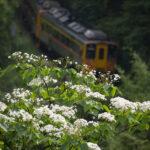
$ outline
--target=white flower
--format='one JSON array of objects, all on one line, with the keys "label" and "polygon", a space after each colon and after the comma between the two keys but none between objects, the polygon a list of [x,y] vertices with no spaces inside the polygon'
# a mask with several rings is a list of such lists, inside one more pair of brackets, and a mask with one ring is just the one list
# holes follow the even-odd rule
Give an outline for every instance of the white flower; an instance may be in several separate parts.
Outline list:
[{"label": "white flower", "polygon": [[92,90],[90,88],[84,85],[72,85],[70,88],[75,90],[80,93],[86,92],[90,92]]},{"label": "white flower", "polygon": [[113,81],[118,81],[120,78],[121,77],[117,74],[115,74],[114,73],[113,78],[114,76]]},{"label": "white flower", "polygon": [[30,63],[35,63],[40,61],[41,60],[45,61],[46,63],[48,61],[47,56],[41,55],[42,56],[38,56],[31,54],[31,55],[27,53],[17,52],[14,53],[8,57],[8,58],[20,61],[22,61],[22,60],[27,62]]},{"label": "white flower", "polygon": [[44,101],[44,99],[42,98],[36,98],[35,101],[37,104],[38,105],[42,104],[40,103]]},{"label": "white flower", "polygon": [[40,130],[40,124],[39,126],[38,122],[33,121],[33,126],[36,130]]},{"label": "white flower", "polygon": [[116,108],[117,109],[121,110],[122,111],[128,110],[128,109],[132,111],[130,112],[135,112],[136,111],[138,107],[137,103],[135,103],[120,97],[114,97],[116,98],[112,98],[110,101],[112,106]]},{"label": "white flower", "polygon": [[63,136],[62,128],[57,128],[52,125],[53,124],[49,124],[45,126],[40,128],[41,133],[42,132],[45,132],[52,136],[54,136],[60,138],[61,138],[62,134]]},{"label": "white flower", "polygon": [[52,78],[48,76],[44,76],[46,77],[41,78],[43,77],[39,77],[35,78],[28,83],[28,86],[38,86],[47,84],[52,83],[57,83],[58,81],[57,80]]},{"label": "white flower", "polygon": [[101,150],[99,146],[97,144],[89,142],[87,142],[88,150]]},{"label": "white flower", "polygon": [[54,112],[52,112],[54,111],[49,108],[47,107],[49,106],[42,106],[44,107],[37,108],[34,110],[34,114],[39,118],[46,115],[51,119],[52,119],[53,122],[57,123],[66,124],[66,120],[65,119],[62,115],[58,114],[57,114]]},{"label": "white flower", "polygon": [[75,118],[76,109],[75,109],[72,107],[63,106],[57,105],[51,105],[51,108],[54,113],[60,113],[64,116],[68,118]]},{"label": "white flower", "polygon": [[150,111],[150,101],[146,101],[140,104],[139,105],[139,109],[144,112],[149,111]]},{"label": "white flower", "polygon": [[14,118],[6,116],[7,115],[0,114],[0,119],[4,119],[5,121],[9,121],[13,122],[14,120]]},{"label": "white flower", "polygon": [[63,126],[64,130],[70,135],[75,135],[77,133],[78,129],[71,124],[67,124]]},{"label": "white flower", "polygon": [[88,125],[92,125],[92,126],[96,127],[100,124],[98,122],[90,121],[89,120]]},{"label": "white flower", "polygon": [[53,121],[53,122],[57,123],[61,123],[63,125],[67,123],[66,120],[62,115],[53,113],[54,114],[49,115],[49,119],[50,117]]},{"label": "white flower", "polygon": [[86,96],[88,97],[92,97],[97,98],[102,100],[106,100],[105,96],[101,94],[98,92],[90,92],[88,93],[87,91]]},{"label": "white flower", "polygon": [[49,109],[48,106],[44,106],[42,107],[37,108],[34,110],[34,114],[37,115],[38,119],[39,118],[45,115],[49,115],[53,114],[52,110]]},{"label": "white flower", "polygon": [[0,112],[4,112],[7,107],[7,105],[5,104],[6,103],[0,102]]},{"label": "white flower", "polygon": [[28,90],[26,90],[22,88],[17,88],[16,90],[15,88],[11,94],[9,93],[6,94],[5,97],[7,101],[12,103],[16,103],[21,100],[24,100],[26,102],[31,102],[31,99],[27,99],[31,94],[32,93]]},{"label": "white flower", "polygon": [[50,125],[47,125],[43,127],[40,128],[40,131],[43,132],[44,132],[44,131],[48,133],[53,131],[57,131],[57,127],[56,129],[53,125],[49,124]]},{"label": "white flower", "polygon": [[92,97],[97,98],[102,100],[106,100],[105,96],[101,94],[98,92],[92,92],[92,90],[88,87],[84,85],[71,85],[70,88],[75,90],[80,93],[86,93],[84,94],[88,97]]},{"label": "white flower", "polygon": [[110,122],[116,121],[115,118],[115,116],[107,112],[103,112],[105,113],[102,113],[98,115],[98,119],[103,119]]},{"label": "white flower", "polygon": [[84,127],[88,126],[88,122],[84,119],[78,119],[74,122],[74,126],[78,128]]},{"label": "white flower", "polygon": [[13,110],[15,111],[10,110],[9,113],[10,116],[15,118],[19,118],[17,119],[21,118],[23,122],[24,121],[27,122],[32,120],[33,119],[32,115],[25,111],[25,110],[22,109],[18,111]]},{"label": "white flower", "polygon": [[93,71],[90,71],[88,75],[86,76],[91,77],[95,80],[97,79],[95,75],[96,75],[96,71],[95,70],[91,70]]}]

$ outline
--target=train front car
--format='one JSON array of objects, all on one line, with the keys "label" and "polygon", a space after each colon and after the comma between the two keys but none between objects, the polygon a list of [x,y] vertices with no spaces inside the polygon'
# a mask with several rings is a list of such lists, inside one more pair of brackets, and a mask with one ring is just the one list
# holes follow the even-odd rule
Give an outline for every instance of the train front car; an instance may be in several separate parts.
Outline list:
[{"label": "train front car", "polygon": [[98,71],[110,71],[115,72],[116,60],[117,48],[116,44],[110,41],[107,36],[103,31],[99,30],[93,30],[89,29],[81,24],[75,20],[74,20],[69,11],[64,8],[58,3],[55,1],[45,1],[39,0],[38,3],[38,7],[36,27],[36,38],[39,39],[39,44],[42,40],[48,47],[47,52],[48,50],[52,51],[50,53],[54,52],[58,53],[60,57],[68,56],[82,64],[87,64],[92,69],[94,69]]},{"label": "train front car", "polygon": [[86,39],[87,37],[86,44],[83,56],[83,63],[88,65],[89,66],[93,69],[106,72],[106,71],[110,71],[114,72],[116,68],[115,69],[116,64],[117,52],[117,45],[113,42],[109,41],[106,34],[104,32],[100,31],[88,30],[85,34]]}]

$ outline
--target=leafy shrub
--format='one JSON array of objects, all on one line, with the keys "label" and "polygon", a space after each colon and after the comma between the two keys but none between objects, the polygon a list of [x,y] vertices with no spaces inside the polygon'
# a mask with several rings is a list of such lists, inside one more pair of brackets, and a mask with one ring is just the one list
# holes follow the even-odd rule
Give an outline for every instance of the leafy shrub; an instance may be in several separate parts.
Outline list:
[{"label": "leafy shrub", "polygon": [[88,149],[92,150],[109,149],[118,149],[118,146],[123,149],[126,145],[126,141],[130,141],[127,149],[140,149],[141,147],[144,149],[148,148],[149,115],[150,107],[150,102],[148,101],[142,103],[138,102],[132,102],[123,98],[119,97],[119,89],[112,84],[120,77],[118,75],[100,74],[98,78],[95,77],[95,72],[90,70],[87,66],[83,66],[66,58],[61,60],[57,60],[49,61],[46,56],[36,56],[32,54],[30,55],[26,53],[18,52],[14,52],[9,58],[15,61],[13,66],[17,67],[17,71],[22,78],[22,82],[25,84],[24,88],[17,88],[1,97],[0,106],[0,149],[45,149],[84,150]]}]

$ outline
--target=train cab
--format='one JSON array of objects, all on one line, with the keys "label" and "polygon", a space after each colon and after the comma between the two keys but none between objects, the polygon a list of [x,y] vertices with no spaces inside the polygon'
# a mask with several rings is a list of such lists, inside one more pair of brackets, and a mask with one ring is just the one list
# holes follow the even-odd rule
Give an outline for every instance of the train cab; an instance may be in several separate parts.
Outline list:
[{"label": "train cab", "polygon": [[117,55],[117,45],[115,43],[109,42],[99,42],[101,43],[89,44],[85,45],[85,51],[83,55],[83,63],[88,65],[89,66],[93,69],[104,71],[113,71],[115,70]]}]

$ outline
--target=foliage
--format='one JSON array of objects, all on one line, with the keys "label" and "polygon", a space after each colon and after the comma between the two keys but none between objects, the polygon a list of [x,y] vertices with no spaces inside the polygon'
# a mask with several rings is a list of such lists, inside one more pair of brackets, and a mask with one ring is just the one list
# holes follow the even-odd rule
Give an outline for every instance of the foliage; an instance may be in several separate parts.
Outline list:
[{"label": "foliage", "polygon": [[27,52],[29,52],[32,50],[33,54],[35,49],[28,34],[25,32],[21,26],[17,16],[17,10],[21,3],[21,1],[19,0],[12,1],[8,0],[0,0],[0,38],[0,67],[4,67],[8,65],[9,63],[7,57],[9,55],[17,49],[22,49],[22,51],[24,51],[28,49],[29,47],[31,50]]},{"label": "foliage", "polygon": [[88,69],[88,67],[80,65],[75,62],[71,61],[67,58],[60,60],[48,61],[46,56],[36,56],[32,54],[30,55],[26,53],[17,52],[8,57],[15,61],[12,67],[17,67],[18,74],[22,77],[22,81],[25,85],[24,88],[15,88],[13,91],[1,96],[0,107],[0,148],[3,149],[63,149],[68,150],[72,149],[83,150],[87,149],[94,150],[107,149],[118,149],[118,146],[123,149],[128,145],[127,149],[148,149],[149,145],[148,137],[149,127],[149,119],[150,103],[149,101],[141,103],[139,102],[132,102],[118,96],[119,92],[118,88],[111,84],[119,77],[116,75],[111,75],[107,78],[108,75],[100,74],[99,78],[95,78],[94,72]]},{"label": "foliage", "polygon": [[[150,73],[147,66],[140,58],[137,54],[134,54],[133,56],[134,60],[132,61],[130,74],[129,75],[125,75],[122,71],[122,85],[120,87],[121,91],[129,98],[129,97],[133,99],[134,100],[149,100],[150,96],[150,93],[147,91],[150,91],[150,85],[149,87],[150,81]],[[120,72],[121,74],[121,71]],[[128,90],[129,89],[131,90]],[[133,94],[134,93],[136,94]]]}]

